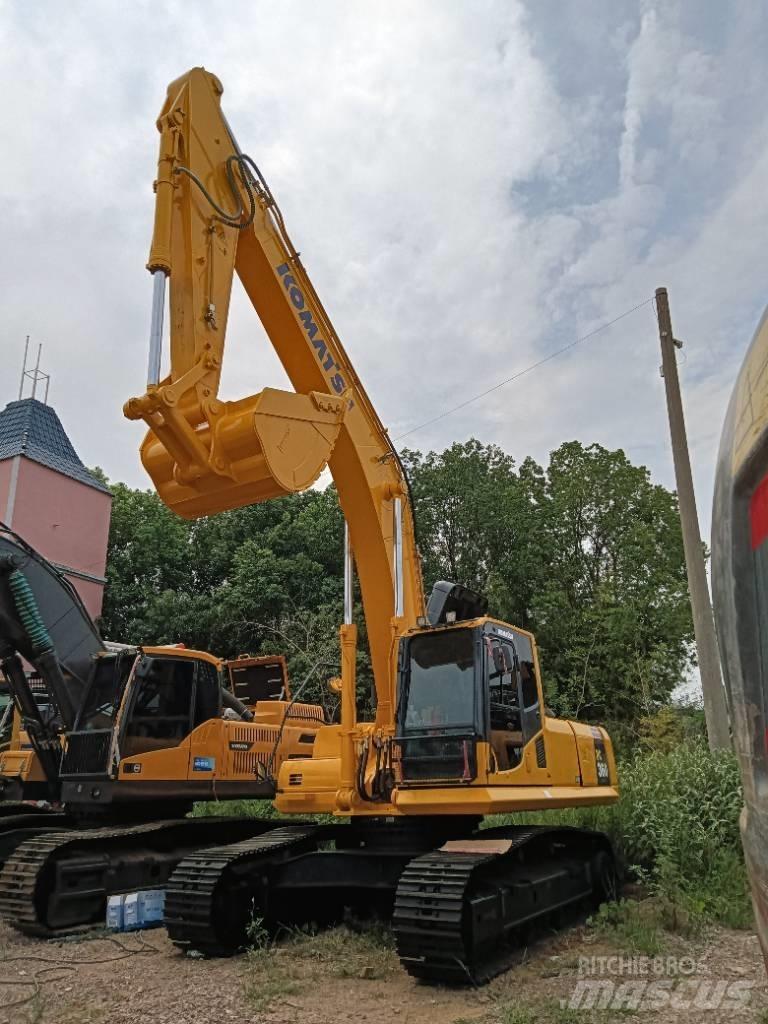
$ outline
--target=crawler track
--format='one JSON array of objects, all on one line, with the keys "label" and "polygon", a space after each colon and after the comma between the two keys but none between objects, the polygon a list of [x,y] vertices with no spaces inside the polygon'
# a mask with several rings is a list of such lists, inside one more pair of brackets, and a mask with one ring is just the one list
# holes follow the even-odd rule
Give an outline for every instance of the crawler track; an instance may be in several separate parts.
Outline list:
[{"label": "crawler track", "polygon": [[230,845],[201,850],[190,855],[180,862],[169,879],[166,889],[165,922],[170,938],[180,948],[193,948],[212,956],[227,956],[237,952],[246,943],[248,926],[254,916],[267,918],[268,914],[266,879],[270,870],[287,856],[302,853],[314,848],[316,837],[320,830],[317,826],[292,824],[272,830],[261,836]]},{"label": "crawler track", "polygon": [[[291,824],[236,844],[198,850],[180,862],[167,883],[165,922],[171,939],[181,948],[193,948],[212,956],[232,955],[248,943],[248,925],[256,918],[268,927],[297,920],[338,920],[352,897],[368,891],[368,902],[381,898],[388,884],[394,899],[393,926],[401,963],[412,976],[432,982],[481,984],[510,965],[514,956],[514,941],[527,926],[550,919],[563,910],[615,894],[615,871],[610,846],[604,835],[580,830],[540,827],[487,829],[449,842],[427,852],[393,850],[375,843],[375,833],[367,834],[372,845],[337,844],[335,854],[328,850],[328,841],[352,838],[354,834],[336,827]],[[371,870],[385,857],[390,861],[390,873]]]},{"label": "crawler track", "polygon": [[164,885],[177,863],[194,850],[223,841],[235,842],[259,834],[269,828],[269,823],[255,819],[210,817],[155,822],[127,827],[101,828],[68,832],[50,832],[28,839],[16,848],[0,871],[0,916],[25,934],[47,937],[74,932],[103,922],[107,898],[111,894]]},{"label": "crawler track", "polygon": [[25,804],[15,804],[13,808],[0,806],[0,868],[21,843],[43,833],[62,830],[75,826],[74,820],[64,811],[45,810]]},{"label": "crawler track", "polygon": [[614,861],[606,838],[599,834],[579,830],[530,827],[489,829],[468,842],[453,844],[414,859],[406,866],[397,889],[393,919],[398,954],[405,969],[416,978],[439,983],[484,983],[509,965],[514,955],[512,939],[524,926],[541,921],[570,906],[613,894]]}]

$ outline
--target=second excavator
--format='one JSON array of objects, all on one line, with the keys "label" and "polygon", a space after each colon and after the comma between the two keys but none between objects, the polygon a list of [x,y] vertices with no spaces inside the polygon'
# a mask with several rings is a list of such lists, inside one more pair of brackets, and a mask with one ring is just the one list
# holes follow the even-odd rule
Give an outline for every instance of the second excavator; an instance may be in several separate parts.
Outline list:
[{"label": "second excavator", "polygon": [[104,643],[79,598],[64,576],[13,532],[0,530],[0,670],[12,694],[17,719],[11,748],[0,756],[4,788],[18,799],[46,798],[46,809],[10,801],[0,822],[0,913],[29,934],[50,935],[102,922],[108,894],[161,885],[182,856],[227,836],[234,840],[259,835],[268,824],[241,816],[222,819],[185,817],[195,801],[273,797],[273,778],[286,754],[307,758],[325,717],[322,707],[292,699],[283,656],[243,657],[224,662],[209,653],[176,646],[133,646]]},{"label": "second excavator", "polygon": [[[148,266],[154,286],[147,390],[124,406],[127,417],[144,420],[149,429],[141,448],[142,461],[163,501],[184,518],[206,515],[305,489],[329,466],[347,524],[344,621],[341,627],[341,722],[320,726],[309,758],[286,757],[277,776],[276,807],[287,815],[329,814],[349,822],[347,826],[287,822],[255,838],[194,853],[179,864],[167,884],[166,922],[173,941],[213,954],[233,952],[244,944],[252,916],[272,925],[296,920],[335,921],[347,908],[391,914],[401,962],[412,975],[431,980],[484,981],[508,962],[510,937],[554,912],[614,893],[616,875],[611,845],[602,834],[576,829],[505,825],[480,829],[484,815],[610,803],[619,797],[611,740],[603,728],[553,718],[545,708],[535,640],[530,633],[488,615],[483,598],[457,584],[439,582],[425,601],[409,485],[403,466],[308,277],[272,193],[256,163],[240,149],[221,110],[222,85],[215,76],[197,67],[171,84],[157,124],[160,135],[154,230]],[[236,271],[296,392],[266,388],[254,396],[226,402],[218,397],[231,288]],[[353,558],[359,578],[375,685],[376,711],[373,721],[359,721],[356,704],[357,629],[352,616]],[[170,373],[160,377],[166,283],[170,282]]]}]

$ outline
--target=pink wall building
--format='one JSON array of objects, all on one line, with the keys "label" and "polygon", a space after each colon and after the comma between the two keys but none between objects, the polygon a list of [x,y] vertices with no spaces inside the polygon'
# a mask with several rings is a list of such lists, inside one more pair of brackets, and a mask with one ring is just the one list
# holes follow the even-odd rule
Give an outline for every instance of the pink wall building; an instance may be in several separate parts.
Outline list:
[{"label": "pink wall building", "polygon": [[67,575],[79,593],[91,616],[95,618],[101,613],[112,499],[108,488],[88,472],[76,453],[52,407],[33,398],[10,402],[0,414],[0,516],[3,522]]}]

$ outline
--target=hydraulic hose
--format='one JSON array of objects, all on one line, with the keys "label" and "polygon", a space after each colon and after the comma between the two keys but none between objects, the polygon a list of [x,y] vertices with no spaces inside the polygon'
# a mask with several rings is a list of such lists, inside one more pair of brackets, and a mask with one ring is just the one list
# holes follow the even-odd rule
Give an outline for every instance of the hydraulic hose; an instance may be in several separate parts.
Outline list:
[{"label": "hydraulic hose", "polygon": [[53,643],[46,627],[42,619],[33,593],[25,576],[15,565],[7,575],[8,583],[18,615],[30,641],[33,651],[37,655],[44,654],[53,650]]},{"label": "hydraulic hose", "polygon": [[74,725],[76,710],[71,699],[52,640],[40,613],[35,596],[26,577],[18,567],[13,556],[1,556],[0,561],[0,572],[5,572],[14,605],[20,621],[28,637],[35,663],[45,682],[50,696],[57,706],[66,729],[71,729]]},{"label": "hydraulic hose", "polygon": [[250,722],[254,720],[254,714],[249,708],[232,693],[223,686],[221,688],[221,697],[223,706],[232,710],[239,714],[242,720]]}]

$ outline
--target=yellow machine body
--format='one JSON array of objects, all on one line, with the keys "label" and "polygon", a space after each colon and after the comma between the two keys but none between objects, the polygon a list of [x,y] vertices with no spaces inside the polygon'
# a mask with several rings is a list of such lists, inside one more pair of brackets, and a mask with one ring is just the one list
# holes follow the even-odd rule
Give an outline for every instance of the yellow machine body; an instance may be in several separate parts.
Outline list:
[{"label": "yellow machine body", "polygon": [[18,711],[14,710],[11,738],[7,749],[0,751],[0,785],[21,789],[20,795],[23,796],[25,783],[35,784],[44,787],[46,782],[42,767],[25,731],[21,725]]},{"label": "yellow machine body", "polygon": [[50,791],[43,768],[24,727],[18,709],[14,705],[11,722],[11,733],[7,744],[0,752],[0,799],[23,800],[49,799]]},{"label": "yellow machine body", "polygon": [[[489,739],[477,743],[477,770],[470,784],[446,779],[442,785],[404,781],[399,766],[398,742],[395,737],[394,775],[397,781],[388,803],[366,801],[356,787],[341,788],[338,781],[345,776],[343,726],[327,725],[318,731],[312,759],[299,764],[287,757],[279,775],[276,805],[281,812],[350,814],[366,816],[393,816],[455,814],[481,815],[611,803],[618,799],[617,776],[613,746],[607,731],[601,728],[540,714],[540,729],[528,738],[516,730],[490,730]],[[352,731],[353,757],[356,764],[366,739],[376,733],[374,723],[361,723]],[[521,630],[514,631],[527,637],[531,644],[539,709],[545,706],[534,635]],[[460,622],[460,629],[480,630],[492,623],[507,631],[507,624],[486,617]],[[371,784],[374,767],[369,763],[365,782]],[[441,627],[430,632],[448,631],[458,627]],[[415,630],[413,636],[427,631]]]},{"label": "yellow machine body", "polygon": [[[108,677],[103,699],[87,701],[74,730],[66,736],[61,772],[62,800],[67,805],[136,802],[157,799],[181,801],[265,797],[274,794],[274,780],[285,757],[309,758],[316,734],[326,719],[321,707],[291,700],[284,657],[241,658],[226,662],[206,652],[176,647],[144,647],[134,655],[122,681]],[[243,706],[251,720],[221,712],[220,687],[226,677],[235,696],[240,688]],[[254,671],[272,676],[267,687],[251,688],[251,693],[261,692],[264,699],[249,699],[247,682],[238,682]]]},{"label": "yellow machine body", "polygon": [[[157,125],[160,135],[154,231],[148,266],[156,281],[153,324],[161,317],[165,278],[170,284],[170,374],[159,381],[158,332],[154,333],[147,393],[125,402],[126,417],[144,420],[149,428],[141,456],[163,502],[183,516],[203,516],[304,488],[328,464],[337,489],[362,594],[376,695],[375,721],[358,724],[355,705],[356,628],[349,619],[341,627],[341,724],[319,726],[311,758],[286,756],[279,773],[277,807],[296,814],[320,811],[353,816],[472,815],[613,802],[619,797],[612,745],[604,730],[546,716],[534,637],[514,630],[517,645],[529,649],[539,708],[538,730],[517,741],[496,736],[479,694],[472,750],[453,738],[447,743],[471,760],[471,771],[457,767],[452,778],[407,779],[413,746],[398,718],[407,679],[401,654],[418,636],[448,637],[453,629],[474,629],[476,637],[510,634],[514,628],[486,617],[429,626],[408,484],[397,454],[344,349],[288,235],[280,210],[256,164],[242,154],[221,112],[222,83],[200,67],[172,82]],[[265,392],[233,403],[220,402],[218,393],[232,280],[236,271],[296,392]],[[439,761],[439,730],[425,727],[419,741]],[[474,677],[480,695],[487,658],[481,638]],[[519,680],[520,671],[512,644],[508,673]]]}]

